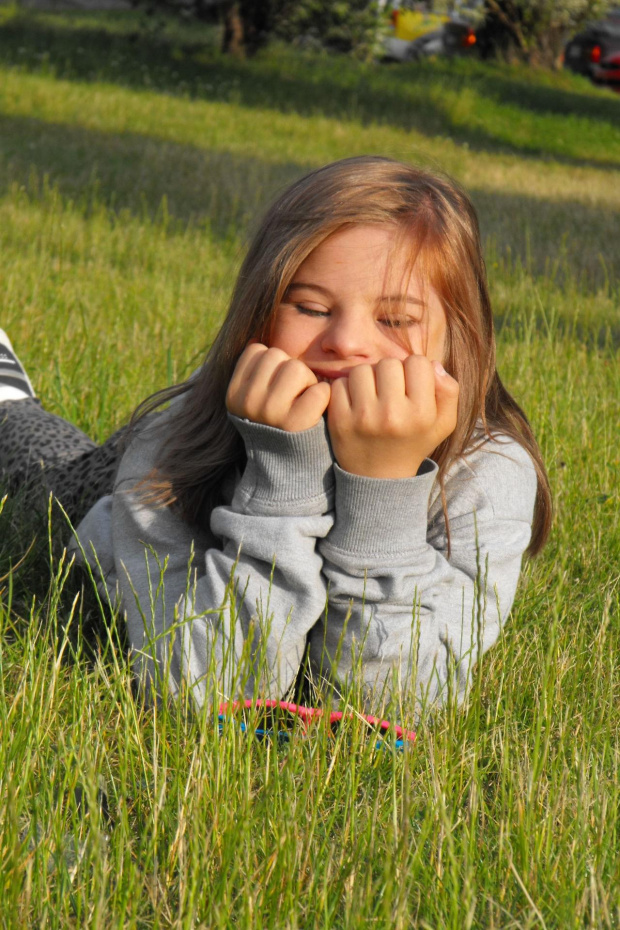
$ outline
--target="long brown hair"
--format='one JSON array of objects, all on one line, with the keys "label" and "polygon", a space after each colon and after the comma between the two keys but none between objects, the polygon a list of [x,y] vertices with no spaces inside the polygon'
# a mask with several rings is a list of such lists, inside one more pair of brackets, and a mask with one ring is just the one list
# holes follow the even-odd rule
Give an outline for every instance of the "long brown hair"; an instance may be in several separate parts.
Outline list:
[{"label": "long brown hair", "polygon": [[137,408],[132,423],[179,394],[187,394],[174,417],[166,418],[166,430],[154,473],[145,482],[149,501],[165,506],[175,504],[188,523],[203,523],[219,500],[223,480],[234,468],[242,468],[246,457],[241,439],[227,417],[225,395],[238,358],[252,337],[267,340],[271,319],[301,263],[328,236],[349,225],[388,225],[399,228],[400,239],[409,243],[418,276],[436,291],[443,304],[447,327],[445,368],[460,384],[457,429],[434,451],[445,513],[444,478],[451,463],[474,446],[481,420],[486,434],[511,436],[529,452],[537,471],[538,488],[529,553],[534,556],[544,545],[551,523],[551,501],[548,481],[541,455],[526,416],[502,384],[495,368],[495,343],[492,314],[476,213],[467,195],[452,179],[382,157],[365,156],[345,159],[313,171],[289,187],[268,210],[251,243],[237,279],[228,313],[199,373],[189,381],[155,394]]}]

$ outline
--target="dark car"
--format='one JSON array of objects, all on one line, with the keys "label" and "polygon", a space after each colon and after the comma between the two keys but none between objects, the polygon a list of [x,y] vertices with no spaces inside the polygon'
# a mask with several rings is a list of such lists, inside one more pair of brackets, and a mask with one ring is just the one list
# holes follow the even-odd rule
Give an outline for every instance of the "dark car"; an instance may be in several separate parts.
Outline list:
[{"label": "dark car", "polygon": [[468,21],[455,17],[444,23],[439,30],[422,36],[411,44],[409,55],[410,61],[436,54],[443,55],[448,57],[474,51],[477,40],[475,31]]},{"label": "dark car", "polygon": [[601,83],[610,87],[615,91],[620,93],[620,50],[601,59],[601,61],[593,66],[592,79],[595,83]]},{"label": "dark car", "polygon": [[591,24],[569,41],[565,48],[564,59],[564,65],[571,70],[584,75],[598,82],[606,82],[601,74],[600,64],[608,59],[613,55],[620,52],[620,8],[616,8],[603,20]]}]

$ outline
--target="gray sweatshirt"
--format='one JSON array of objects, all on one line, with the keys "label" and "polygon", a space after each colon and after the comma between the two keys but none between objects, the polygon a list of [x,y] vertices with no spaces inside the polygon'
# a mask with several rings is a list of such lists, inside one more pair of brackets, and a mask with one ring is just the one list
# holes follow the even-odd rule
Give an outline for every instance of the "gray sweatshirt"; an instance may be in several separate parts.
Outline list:
[{"label": "gray sweatshirt", "polygon": [[451,689],[459,700],[466,691],[474,662],[496,641],[514,599],[523,553],[529,542],[537,481],[530,455],[510,438],[489,440],[451,466],[445,486],[451,538],[450,555],[434,462],[426,460],[416,477],[396,480],[359,477],[343,471],[333,461],[324,419],[310,430],[295,434],[232,417],[245,444],[248,462],[242,475],[232,475],[226,503],[213,509],[209,525],[198,529],[185,523],[174,509],[143,504],[136,485],[153,467],[168,412],[159,415],[134,438],[122,459],[113,495],[100,500],[77,527],[77,555],[90,564],[111,604],[118,596],[125,611],[135,670],[141,681],[173,694],[187,687],[198,704],[244,696],[282,698],[294,682],[309,639],[312,671],[341,690],[353,679],[361,681],[368,704],[413,686],[420,702],[441,703]]}]

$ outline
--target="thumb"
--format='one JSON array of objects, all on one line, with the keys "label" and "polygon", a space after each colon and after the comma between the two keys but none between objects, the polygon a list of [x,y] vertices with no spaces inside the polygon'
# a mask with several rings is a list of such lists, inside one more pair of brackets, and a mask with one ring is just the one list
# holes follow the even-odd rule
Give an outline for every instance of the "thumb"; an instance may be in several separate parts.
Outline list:
[{"label": "thumb", "polygon": [[331,389],[329,384],[325,382],[317,382],[304,390],[302,394],[297,397],[292,406],[287,422],[287,428],[296,431],[300,431],[311,428],[317,424],[328,406],[331,394]]},{"label": "thumb", "polygon": [[446,435],[450,434],[456,426],[457,420],[459,389],[458,382],[448,374],[441,363],[436,360],[432,362],[435,375],[435,389],[437,412],[437,417],[447,431]]}]

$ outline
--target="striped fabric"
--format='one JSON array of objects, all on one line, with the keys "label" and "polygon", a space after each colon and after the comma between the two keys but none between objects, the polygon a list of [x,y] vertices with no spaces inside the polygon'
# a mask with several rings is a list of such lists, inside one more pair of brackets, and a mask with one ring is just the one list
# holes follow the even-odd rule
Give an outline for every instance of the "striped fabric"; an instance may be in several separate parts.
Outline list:
[{"label": "striped fabric", "polygon": [[35,394],[31,383],[24,369],[16,355],[9,339],[5,332],[0,329],[0,400],[16,399],[22,396],[35,398]]}]

